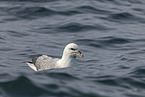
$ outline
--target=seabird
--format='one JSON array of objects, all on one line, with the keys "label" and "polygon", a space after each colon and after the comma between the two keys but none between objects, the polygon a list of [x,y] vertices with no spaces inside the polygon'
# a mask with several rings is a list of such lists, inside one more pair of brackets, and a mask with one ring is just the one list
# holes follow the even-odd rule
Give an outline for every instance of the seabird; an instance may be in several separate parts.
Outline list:
[{"label": "seabird", "polygon": [[54,58],[54,59],[46,55],[41,55],[43,56],[36,57],[32,59],[32,62],[26,62],[30,68],[31,67],[33,70],[37,71],[49,69],[58,68],[64,68],[74,66],[77,64],[76,56],[84,57],[84,56],[81,52],[80,50],[79,52],[79,46],[77,44],[73,43],[69,43],[64,49],[63,54],[61,59],[57,58]]}]

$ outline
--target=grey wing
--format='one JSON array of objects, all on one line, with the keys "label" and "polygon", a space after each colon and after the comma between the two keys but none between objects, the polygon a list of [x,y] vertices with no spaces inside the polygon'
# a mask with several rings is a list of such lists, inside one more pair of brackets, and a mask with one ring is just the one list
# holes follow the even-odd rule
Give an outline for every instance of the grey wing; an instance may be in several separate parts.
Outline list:
[{"label": "grey wing", "polygon": [[57,67],[57,61],[60,59],[55,60],[57,59],[51,59],[53,58],[46,56],[48,55],[43,55],[39,57],[38,57],[35,62],[35,65],[38,70],[42,70],[49,69]]}]

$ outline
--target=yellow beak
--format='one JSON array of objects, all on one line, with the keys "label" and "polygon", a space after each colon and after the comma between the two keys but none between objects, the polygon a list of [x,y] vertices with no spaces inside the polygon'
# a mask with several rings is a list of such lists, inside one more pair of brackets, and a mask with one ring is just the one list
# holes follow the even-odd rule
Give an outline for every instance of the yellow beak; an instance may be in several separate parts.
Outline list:
[{"label": "yellow beak", "polygon": [[79,50],[76,55],[79,56],[83,58],[84,56]]}]

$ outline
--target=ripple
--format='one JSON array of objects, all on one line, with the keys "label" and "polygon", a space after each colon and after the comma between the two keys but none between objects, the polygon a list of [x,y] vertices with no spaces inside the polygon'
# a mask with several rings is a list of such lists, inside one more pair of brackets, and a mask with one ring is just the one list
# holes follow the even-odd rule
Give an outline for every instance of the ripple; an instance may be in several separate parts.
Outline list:
[{"label": "ripple", "polygon": [[80,14],[80,12],[78,11],[72,10],[68,10],[60,11],[48,8],[42,7],[15,7],[11,8],[7,8],[4,10],[10,13],[13,15],[14,15],[20,18],[27,19],[35,19],[36,18],[49,16],[56,15],[62,15],[66,16]]},{"label": "ripple", "polygon": [[[138,17],[132,14],[125,12],[121,13],[119,13],[111,14],[107,19],[107,20],[120,23],[136,23],[134,22],[144,23],[145,21],[145,19],[143,18]],[[104,19],[105,19],[105,18],[104,17]]]},{"label": "ripple", "polygon": [[103,42],[101,43],[110,44],[125,44],[131,42],[131,39],[120,38],[116,37],[105,37],[101,38],[104,40],[100,40]]},{"label": "ripple", "polygon": [[126,44],[132,42],[132,40],[130,39],[121,38],[113,37],[101,37],[103,38],[95,39],[80,39],[76,40],[76,42],[90,46],[100,48],[105,48],[109,47],[114,48],[119,48],[122,46],[120,45]]},{"label": "ripple", "polygon": [[0,37],[0,40],[6,40],[2,37]]},{"label": "ripple", "polygon": [[132,8],[132,10],[140,12],[144,12],[145,10],[140,8]]},{"label": "ripple", "polygon": [[19,8],[21,9],[16,8],[12,8],[10,11],[11,13],[19,17],[27,19],[32,18],[34,18],[42,16],[48,16],[56,14],[56,11],[49,9],[48,9],[44,7],[28,7],[24,8]]},{"label": "ripple", "polygon": [[134,1],[130,0],[126,0],[130,3],[133,4],[142,4],[144,3],[138,0]]},{"label": "ripple", "polygon": [[143,78],[137,79],[138,78],[127,76],[126,78],[125,76],[123,77],[109,76],[110,75],[106,76],[108,75],[104,76],[92,77],[88,77],[88,79],[93,81],[96,82],[101,83],[99,84],[104,84],[109,86],[118,87],[122,87],[124,91],[125,89],[128,90],[134,91],[134,88],[132,87],[136,87],[136,89],[145,89],[145,85],[144,80]]},{"label": "ripple", "polygon": [[0,1],[4,1],[17,2],[41,2],[39,3],[44,2],[51,2],[60,1],[58,0],[36,0],[38,1],[34,0],[0,0]]},{"label": "ripple", "polygon": [[54,72],[50,72],[46,74],[48,76],[56,79],[65,80],[65,81],[68,80],[80,80],[78,78],[66,73],[64,73],[58,72],[60,73]]},{"label": "ripple", "polygon": [[142,78],[143,77],[144,79],[145,71],[145,67],[144,66],[140,66],[136,68],[131,72],[129,73],[134,77],[138,77],[136,78],[140,77]]},{"label": "ripple", "polygon": [[0,51],[11,51],[15,50],[15,49],[8,47],[2,47],[4,48],[0,48]]},{"label": "ripple", "polygon": [[120,78],[119,80],[123,82],[124,84],[122,85],[125,85],[125,82],[127,86],[128,84],[128,87],[131,86],[130,89],[132,86],[137,88],[141,88],[145,89],[145,84],[143,80],[132,77],[128,78]]},{"label": "ripple", "polygon": [[127,57],[123,57],[119,60],[124,61],[138,61],[136,59],[126,58]]},{"label": "ripple", "polygon": [[100,25],[95,24],[97,25],[92,25],[77,23],[72,23],[74,22],[71,23],[63,24],[55,26],[51,26],[49,25],[45,27],[43,27],[39,28],[35,31],[40,32],[45,34],[50,33],[59,33],[57,32],[62,33],[66,32],[69,33],[73,33],[80,32],[78,33],[84,32],[96,30],[102,31],[107,30],[111,30],[111,28],[107,28],[107,27]]},{"label": "ripple", "polygon": [[[91,6],[83,5],[85,6],[74,7],[70,9],[64,10],[55,10],[50,8],[42,7],[18,7],[6,8],[2,8],[1,6],[2,11],[6,13],[7,12],[9,14],[16,16],[20,18],[27,19],[33,19],[41,17],[50,16],[57,15],[70,16],[80,14],[91,14],[89,13],[96,14],[111,14],[111,12],[106,10],[104,10],[100,8],[99,9]],[[9,20],[16,20],[13,18],[11,19]]]},{"label": "ripple", "polygon": [[111,12],[106,10],[104,10],[100,8],[101,9],[97,8],[93,7],[94,6],[85,5],[84,6],[80,6],[75,8],[77,10],[82,13],[86,14],[86,13],[99,14],[111,14]]},{"label": "ripple", "polygon": [[118,20],[122,19],[120,20],[127,19],[131,19],[135,17],[136,16],[131,15],[133,14],[127,13],[123,12],[125,13],[121,13],[113,14],[109,17],[115,20],[116,20],[120,19]]},{"label": "ripple", "polygon": [[62,25],[58,27],[57,26],[58,31],[65,32],[79,32],[91,30],[105,30],[109,29],[105,27],[100,25],[89,25],[77,23],[71,23],[63,25]]},{"label": "ripple", "polygon": [[79,39],[75,41],[81,44],[84,44],[90,46],[99,48],[103,48],[104,46],[100,44],[97,40],[89,39]]},{"label": "ripple", "polygon": [[28,36],[30,35],[23,32],[10,31],[6,31],[10,34],[9,35],[16,37],[23,37]]}]

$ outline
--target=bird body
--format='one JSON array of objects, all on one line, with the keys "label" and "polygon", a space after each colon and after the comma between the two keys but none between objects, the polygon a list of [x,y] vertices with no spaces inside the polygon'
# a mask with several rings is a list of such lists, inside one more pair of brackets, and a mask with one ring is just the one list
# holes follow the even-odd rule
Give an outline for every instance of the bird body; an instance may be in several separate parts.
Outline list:
[{"label": "bird body", "polygon": [[64,68],[73,66],[77,64],[76,60],[76,56],[84,57],[83,56],[83,55],[79,50],[79,46],[74,43],[71,43],[67,45],[64,49],[63,54],[61,59],[55,58],[54,59],[46,55],[43,55],[37,58],[32,59],[32,62],[27,62],[27,63],[32,69],[36,71],[49,69],[58,68]]}]

